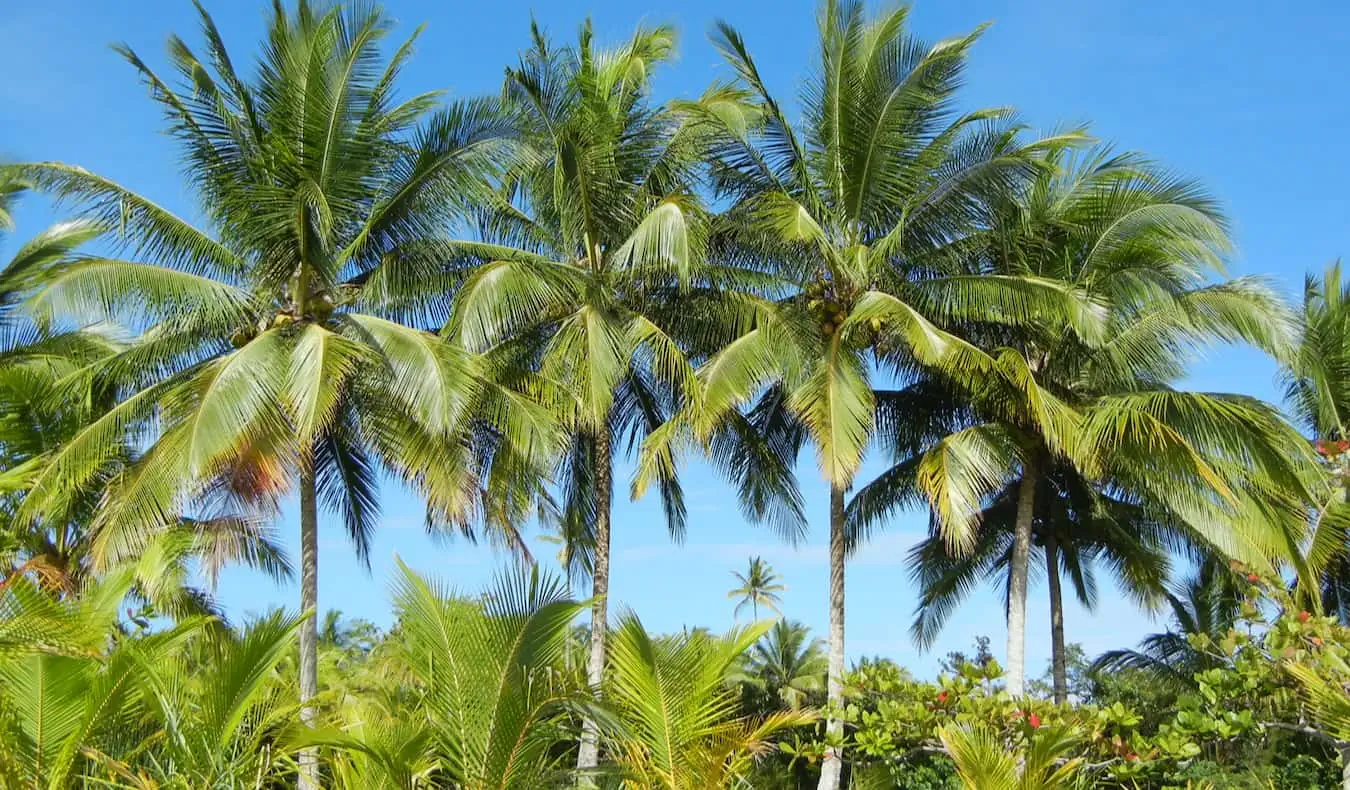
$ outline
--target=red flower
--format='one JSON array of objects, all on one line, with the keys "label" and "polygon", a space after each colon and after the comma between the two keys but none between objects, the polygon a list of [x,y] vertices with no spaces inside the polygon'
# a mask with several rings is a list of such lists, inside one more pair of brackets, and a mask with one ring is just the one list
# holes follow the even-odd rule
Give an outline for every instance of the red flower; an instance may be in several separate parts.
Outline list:
[{"label": "red flower", "polygon": [[948,700],[949,696],[946,691],[941,691],[937,696],[937,701],[941,704],[946,704]]},{"label": "red flower", "polygon": [[1314,442],[1315,451],[1324,456],[1328,455],[1328,446],[1323,440],[1319,439]]},{"label": "red flower", "polygon": [[1139,755],[1137,753],[1131,752],[1124,757],[1128,761],[1135,761],[1139,759]]},{"label": "red flower", "polygon": [[1297,618],[1300,623],[1306,623],[1310,618],[1310,613],[1307,611],[1300,611]]},{"label": "red flower", "polygon": [[1309,641],[1315,646],[1321,646],[1323,642],[1321,638],[1315,636]]},{"label": "red flower", "polygon": [[1247,577],[1247,580],[1252,583],[1256,583],[1256,582],[1260,581],[1260,576],[1254,573],[1250,573]]},{"label": "red flower", "polygon": [[1041,727],[1041,722],[1040,718],[1037,713],[1032,712],[1028,717],[1028,721],[1030,725],[1033,729]]},{"label": "red flower", "polygon": [[1337,450],[1337,452],[1343,454],[1350,450],[1350,441],[1345,440],[1341,440],[1336,442],[1335,446]]}]

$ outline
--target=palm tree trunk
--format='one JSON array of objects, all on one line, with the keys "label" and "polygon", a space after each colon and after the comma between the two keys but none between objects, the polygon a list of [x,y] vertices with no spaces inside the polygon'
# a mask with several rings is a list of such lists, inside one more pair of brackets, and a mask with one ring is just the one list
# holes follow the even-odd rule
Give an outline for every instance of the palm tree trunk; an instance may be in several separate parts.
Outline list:
[{"label": "palm tree trunk", "polygon": [[1008,662],[1007,685],[1009,693],[1016,698],[1025,694],[1025,643],[1027,595],[1030,552],[1035,506],[1035,498],[1038,481],[1038,470],[1033,462],[1029,461],[1024,464],[1023,474],[1019,489],[1014,542],[1012,550],[1009,589],[1007,658]]},{"label": "palm tree trunk", "polygon": [[[312,728],[315,722],[315,710],[308,702],[318,694],[317,671],[317,548],[317,489],[312,458],[301,458],[299,479],[301,546],[301,609],[308,614],[300,626],[299,637],[299,652],[300,717],[303,724]],[[317,750],[304,749],[298,754],[300,790],[319,790]]]},{"label": "palm tree trunk", "polygon": [[[843,707],[843,690],[845,627],[845,524],[844,489],[836,483],[831,486],[830,509],[830,545],[829,549],[830,577],[827,700],[831,709],[836,711]],[[842,770],[842,749],[828,748],[825,753],[818,790],[839,790]],[[836,713],[831,715],[827,722],[827,735],[837,742],[843,735],[843,723]]]},{"label": "palm tree trunk", "polygon": [[[611,439],[608,426],[604,426],[595,437],[595,485],[596,509],[595,542],[592,581],[593,606],[591,620],[590,650],[587,668],[587,677],[593,693],[599,694],[605,666],[607,629],[607,600],[609,577],[611,530],[612,476],[612,460]],[[577,762],[578,771],[594,770],[598,764],[598,730],[594,721],[588,719],[583,722],[583,730]],[[582,783],[590,787],[593,783],[589,778],[583,776]]]},{"label": "palm tree trunk", "polygon": [[1068,700],[1066,656],[1064,633],[1062,590],[1059,572],[1059,555],[1056,537],[1052,534],[1046,537],[1045,548],[1051,615],[1053,696],[1056,704],[1066,704]]}]

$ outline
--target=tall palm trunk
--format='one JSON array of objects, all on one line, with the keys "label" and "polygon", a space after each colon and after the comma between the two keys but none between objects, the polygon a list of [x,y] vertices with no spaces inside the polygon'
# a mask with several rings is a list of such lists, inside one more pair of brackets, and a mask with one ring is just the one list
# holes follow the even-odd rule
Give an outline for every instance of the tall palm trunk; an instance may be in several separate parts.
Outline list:
[{"label": "tall palm trunk", "polygon": [[[299,481],[301,545],[301,610],[309,614],[301,624],[299,634],[299,653],[300,719],[307,727],[315,724],[315,711],[309,701],[318,694],[317,669],[317,567],[318,563],[317,518],[317,489],[312,456],[300,460]],[[299,754],[299,790],[318,790],[318,758],[315,749],[304,749]]]},{"label": "tall palm trunk", "polygon": [[[830,507],[830,546],[829,551],[830,577],[827,700],[832,710],[839,710],[843,704],[843,690],[845,627],[845,522],[844,488],[837,484],[831,486]],[[839,790],[842,770],[842,749],[830,748],[825,753],[818,790]],[[833,712],[827,723],[827,734],[836,741],[843,735],[843,721]]]},{"label": "tall palm trunk", "polygon": [[[590,650],[587,668],[587,677],[593,693],[599,694],[605,668],[607,625],[607,599],[609,579],[611,528],[612,478],[612,454],[609,428],[606,424],[595,436],[595,480],[596,516],[593,570],[593,603],[591,621]],[[594,721],[588,719],[583,722],[583,732],[578,757],[577,768],[583,771],[596,769],[598,762],[598,730]],[[587,778],[583,778],[583,784],[594,784]]]},{"label": "tall palm trunk", "polygon": [[1053,695],[1054,701],[1058,704],[1065,704],[1068,700],[1066,657],[1064,635],[1063,606],[1059,564],[1059,553],[1056,537],[1052,534],[1046,537],[1045,548],[1051,615]]},{"label": "tall palm trunk", "polygon": [[1014,541],[1012,551],[1009,588],[1007,659],[1008,657],[1007,689],[1013,697],[1021,697],[1025,692],[1025,643],[1027,595],[1030,552],[1039,471],[1033,461],[1028,460],[1025,464],[1019,490]]}]

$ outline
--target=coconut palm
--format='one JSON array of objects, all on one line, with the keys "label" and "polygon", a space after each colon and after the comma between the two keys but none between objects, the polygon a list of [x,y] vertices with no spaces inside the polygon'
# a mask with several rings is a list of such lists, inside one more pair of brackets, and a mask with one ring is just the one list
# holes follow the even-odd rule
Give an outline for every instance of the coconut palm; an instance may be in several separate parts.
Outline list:
[{"label": "coconut palm", "polygon": [[[1044,575],[1048,588],[1051,620],[1053,693],[1056,703],[1066,703],[1068,695],[1061,583],[1066,577],[1077,600],[1090,611],[1098,601],[1097,567],[1104,566],[1119,589],[1144,608],[1152,609],[1162,597],[1170,568],[1170,550],[1180,539],[1136,503],[1113,498],[1110,489],[1097,489],[1064,467],[1047,472],[1040,481],[1033,530],[1032,575]],[[910,552],[910,571],[922,592],[911,633],[921,646],[931,646],[946,622],[978,583],[989,582],[1001,590],[1007,603],[1020,481],[1013,481],[995,496],[980,516],[981,529],[972,550],[954,555],[937,529]]]},{"label": "coconut palm", "polygon": [[746,681],[759,692],[768,696],[777,705],[796,710],[802,708],[809,698],[823,690],[826,671],[826,658],[821,640],[812,638],[808,627],[801,622],[779,619],[765,635],[752,646],[741,669]]},{"label": "coconut palm", "polygon": [[780,600],[779,594],[787,589],[784,585],[777,583],[779,577],[773,571],[771,566],[761,558],[757,556],[750,559],[745,573],[733,571],[733,575],[741,585],[728,592],[728,598],[740,600],[733,612],[736,617],[746,605],[752,606],[752,618],[758,621],[758,607],[761,603],[776,613],[782,614],[776,605]]},{"label": "coconut palm", "polygon": [[1343,276],[1340,261],[1326,268],[1320,279],[1311,275],[1306,278],[1297,345],[1281,369],[1286,402],[1303,428],[1312,435],[1326,473],[1326,482],[1319,489],[1312,534],[1305,551],[1306,569],[1300,587],[1310,606],[1335,612],[1344,621],[1350,620],[1350,554],[1346,537],[1350,528],[1350,509],[1346,506],[1350,485],[1350,447],[1345,428],[1350,409],[1350,284]]},{"label": "coconut palm", "polygon": [[[485,457],[502,469],[523,469],[526,454],[549,443],[525,401],[493,380],[491,360],[473,357],[416,326],[445,315],[445,288],[428,297],[427,280],[450,283],[441,235],[508,153],[508,128],[488,101],[467,101],[437,109],[433,94],[395,100],[399,74],[413,48],[411,39],[385,59],[380,50],[391,24],[368,7],[321,10],[302,0],[292,13],[277,5],[255,76],[240,77],[210,16],[201,12],[206,54],[202,59],[175,36],[169,55],[186,82],[179,89],[160,78],[133,50],[120,48],[168,114],[170,132],[183,149],[205,226],[200,229],[123,186],[72,165],[45,163],[16,166],[18,175],[119,232],[121,250],[142,261],[92,257],[52,278],[30,305],[38,314],[132,317],[144,332],[129,348],[90,370],[87,386],[119,393],[118,403],[49,455],[31,483],[22,508],[28,516],[58,508],[121,451],[126,431],[155,429],[154,442],[135,466],[117,476],[110,500],[95,521],[98,560],[109,562],[136,553],[180,505],[209,495],[267,508],[292,487],[299,494],[302,609],[312,614],[317,602],[317,535],[320,504],[337,513],[363,557],[378,516],[378,473],[382,467],[425,494],[433,522],[465,524],[483,506],[474,472]],[[306,701],[316,693],[316,625],[312,617],[300,629],[300,696]],[[303,760],[304,783],[313,786],[313,759]]]},{"label": "coconut palm", "polygon": [[624,617],[615,633],[606,698],[617,718],[610,748],[622,767],[624,790],[728,790],[744,786],[754,758],[774,749],[772,738],[782,730],[815,722],[816,714],[806,711],[782,711],[763,717],[745,716],[738,711],[738,697],[728,683],[746,650],[770,629],[764,622],[717,638],[696,630],[671,639],[652,640],[635,616]]},{"label": "coconut palm", "polygon": [[1305,280],[1298,344],[1283,372],[1286,398],[1297,420],[1317,438],[1334,441],[1346,438],[1345,425],[1350,419],[1350,283],[1343,276],[1341,262],[1337,261],[1325,269],[1320,279],[1310,274]]},{"label": "coconut palm", "polygon": [[1142,670],[1157,682],[1179,691],[1194,688],[1196,673],[1218,666],[1220,661],[1210,653],[1192,644],[1192,637],[1206,637],[1216,643],[1226,635],[1238,620],[1244,593],[1236,574],[1222,559],[1211,557],[1205,559],[1189,578],[1171,586],[1166,596],[1170,616],[1169,631],[1146,636],[1135,650],[1113,650],[1100,655],[1091,666],[1091,673],[1113,673],[1125,670]]},{"label": "coconut palm", "polygon": [[[695,409],[650,439],[638,485],[667,476],[674,467],[674,455],[691,433],[732,473],[752,516],[794,483],[788,470],[805,440],[815,444],[819,468],[829,488],[830,572],[829,698],[834,706],[841,704],[844,652],[845,499],[889,393],[878,393],[872,378],[877,366],[907,376],[919,368],[938,368],[959,376],[984,374],[979,352],[941,327],[975,317],[1011,325],[1053,314],[1091,331],[1094,311],[1075,294],[1024,277],[968,276],[961,270],[967,234],[976,228],[981,194],[1028,176],[1049,140],[1023,144],[1001,110],[958,115],[951,107],[975,33],[928,47],[906,35],[904,7],[868,19],[860,2],[830,2],[820,13],[820,64],[805,90],[805,123],[795,128],[770,94],[740,34],[719,24],[713,40],[737,74],[737,84],[715,88],[690,108],[714,127],[712,173],[715,192],[730,204],[711,249],[715,258],[766,271],[774,278],[760,289],[750,329],[712,357],[699,371],[704,388]],[[820,787],[837,789],[841,764],[837,749],[828,751]],[[760,439],[750,452],[737,441],[747,435]],[[799,518],[798,499],[790,498],[786,516]],[[837,737],[843,722],[832,716],[828,730]],[[744,415],[738,410],[757,398],[759,403]]]},{"label": "coconut palm", "polygon": [[[1106,311],[1104,340],[1086,342],[1068,326],[1048,320],[1015,331],[968,326],[968,337],[989,351],[1006,375],[984,379],[975,389],[956,382],[966,409],[935,410],[921,427],[901,426],[891,449],[897,463],[857,495],[856,522],[864,530],[926,490],[939,492],[933,512],[942,535],[973,535],[984,503],[1015,480],[1019,488],[1009,585],[1008,688],[1015,695],[1024,690],[1025,605],[1037,494],[1043,478],[1062,463],[1095,486],[1111,486],[1129,501],[1146,502],[1157,520],[1185,526],[1196,540],[1230,556],[1259,565],[1292,553],[1310,477],[1311,452],[1273,407],[1245,396],[1177,391],[1174,387],[1198,349],[1217,341],[1246,341],[1280,355],[1290,338],[1286,308],[1261,282],[1247,279],[1210,282],[1223,274],[1221,254],[1228,248],[1225,224],[1212,200],[1192,182],[1172,177],[1139,157],[1094,150],[1074,159],[1064,148],[1047,155],[1049,168],[1024,189],[1003,195],[993,204],[985,248],[974,256],[984,270],[1046,279],[1091,295]],[[922,382],[910,391],[910,398],[934,397]]]},{"label": "coconut palm", "polygon": [[[700,125],[688,115],[650,101],[651,79],[674,52],[674,33],[667,27],[643,27],[619,47],[599,49],[587,22],[574,46],[555,46],[535,27],[533,45],[507,73],[504,91],[529,150],[508,174],[498,199],[478,212],[478,240],[458,242],[467,277],[456,298],[451,330],[470,349],[509,354],[570,396],[557,405],[568,438],[556,472],[560,527],[571,572],[590,573],[592,589],[591,639],[587,673],[593,687],[599,689],[605,665],[614,463],[624,449],[664,422],[671,409],[696,388],[686,352],[708,344],[719,322],[724,286],[734,295],[734,272],[704,266],[708,215],[695,190],[702,149]],[[669,531],[677,538],[683,534],[686,508],[677,478],[663,479],[662,494]],[[592,770],[597,762],[596,729],[588,725],[577,765]]]}]

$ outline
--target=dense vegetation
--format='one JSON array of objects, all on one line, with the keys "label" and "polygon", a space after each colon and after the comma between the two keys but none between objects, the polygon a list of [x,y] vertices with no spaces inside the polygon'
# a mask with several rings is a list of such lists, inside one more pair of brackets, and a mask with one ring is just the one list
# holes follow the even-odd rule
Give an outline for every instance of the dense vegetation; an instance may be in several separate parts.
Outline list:
[{"label": "dense vegetation", "polygon": [[[1202,186],[1076,130],[1033,136],[1005,109],[962,109],[959,88],[977,32],[928,45],[909,35],[903,6],[869,14],[858,1],[828,0],[820,10],[819,47],[794,112],[768,91],[746,41],[726,24],[712,32],[731,75],[692,101],[660,102],[650,81],[676,52],[674,30],[654,25],[611,47],[595,42],[589,22],[565,45],[536,28],[497,96],[450,100],[398,90],[414,39],[389,45],[393,25],[375,8],[277,4],[251,72],[202,9],[201,45],[170,38],[167,80],[131,49],[119,48],[165,115],[199,224],[72,162],[0,165],[0,231],[24,192],[47,197],[72,218],[20,243],[0,274],[0,787],[664,788],[1350,788],[1350,434],[1350,287],[1337,267],[1308,282],[1300,313],[1260,279],[1228,277],[1229,220]],[[680,468],[695,453],[723,472],[748,518],[791,540],[807,530],[802,485],[817,479],[828,495],[830,629],[820,640],[778,608],[782,579],[755,557],[729,594],[755,623],[726,634],[655,634],[607,601],[616,464],[634,465],[633,498],[655,487],[674,537],[686,527]],[[465,533],[517,554],[532,521],[559,535],[567,579],[520,567],[480,594],[457,592],[402,568],[389,630],[316,611],[319,520],[340,521],[361,557],[378,525],[381,476],[396,478],[425,501],[429,530]],[[928,511],[932,534],[912,551],[916,642],[928,646],[973,588],[990,579],[1007,590],[1007,668],[981,642],[927,682],[887,659],[845,664],[846,560],[902,510]],[[248,622],[226,622],[210,597],[210,581],[231,563],[292,575],[271,529],[286,498],[299,499],[300,601]],[[1099,657],[1084,657],[1063,629],[1065,590],[1091,607],[1103,571],[1143,608],[1171,610],[1169,631]],[[1285,375],[1287,412],[1248,396],[1180,389],[1195,355],[1214,344],[1246,344],[1274,358]],[[1026,599],[1042,575],[1050,597],[1053,663],[1045,679],[1027,676]],[[877,478],[858,479],[867,455],[885,461]]]}]

